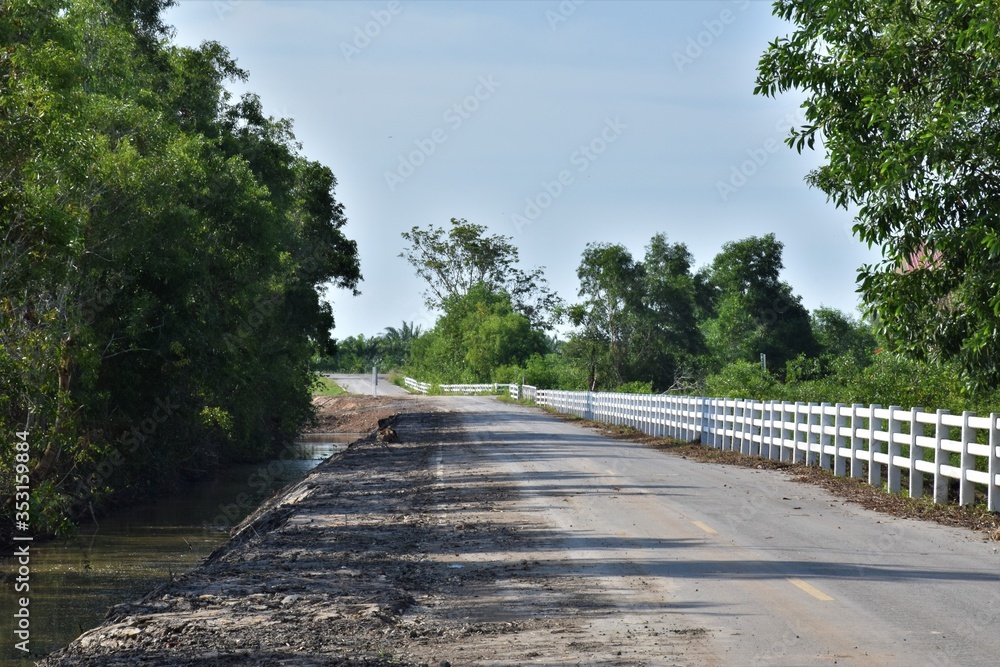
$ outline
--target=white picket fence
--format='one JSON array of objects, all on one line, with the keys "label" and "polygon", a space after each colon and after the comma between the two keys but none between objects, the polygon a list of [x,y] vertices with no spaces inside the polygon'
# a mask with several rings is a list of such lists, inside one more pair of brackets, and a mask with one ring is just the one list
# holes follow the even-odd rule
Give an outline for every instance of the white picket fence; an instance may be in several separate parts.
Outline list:
[{"label": "white picket fence", "polygon": [[[866,478],[869,484],[897,493],[901,491],[903,471],[907,472],[909,497],[923,497],[925,483],[931,483],[934,502],[947,502],[949,480],[958,480],[960,505],[973,503],[977,489],[986,491],[988,510],[1000,512],[1000,413],[981,418],[970,411],[956,416],[942,410],[930,413],[919,408],[781,402],[677,396],[537,390],[536,403],[591,420],[630,426],[649,435],[699,441],[711,447],[769,459],[817,465],[839,476]],[[957,454],[959,466],[952,465],[951,454]]]},{"label": "white picket fence", "polygon": [[[507,389],[509,396],[517,400],[527,399],[534,401],[537,389],[533,386],[501,383],[487,383],[483,384],[451,384],[437,385],[443,393],[471,394],[496,393],[503,389]],[[433,385],[429,383],[420,382],[410,377],[405,377],[404,382],[407,388],[418,393],[428,393]]]}]

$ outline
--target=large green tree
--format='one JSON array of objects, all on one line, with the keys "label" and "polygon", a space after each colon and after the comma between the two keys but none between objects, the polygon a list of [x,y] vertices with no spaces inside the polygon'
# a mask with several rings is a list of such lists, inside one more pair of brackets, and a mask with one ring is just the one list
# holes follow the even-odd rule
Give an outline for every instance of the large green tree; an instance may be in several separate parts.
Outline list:
[{"label": "large green tree", "polygon": [[569,350],[586,365],[589,388],[612,387],[630,380],[630,362],[633,351],[632,342],[639,324],[642,298],[643,266],[635,261],[629,250],[621,244],[591,243],[584,250],[577,272],[580,283],[578,294],[584,300],[570,308],[570,319],[579,329]]},{"label": "large green tree", "polygon": [[465,295],[477,285],[485,285],[489,291],[506,291],[517,311],[529,318],[533,324],[549,329],[559,320],[560,300],[548,287],[541,267],[525,273],[519,266],[519,251],[511,242],[511,238],[501,235],[486,235],[487,228],[461,219],[451,218],[449,230],[431,225],[426,230],[416,226],[401,235],[410,244],[399,254],[413,266],[418,277],[426,282],[425,300],[429,308],[442,311],[448,299]]},{"label": "large green tree", "polygon": [[578,329],[567,345],[567,353],[586,369],[588,388],[611,387],[630,382],[648,382],[659,391],[673,386],[682,371],[691,369],[694,359],[705,351],[704,341],[696,319],[695,282],[691,273],[692,257],[684,244],[668,242],[666,235],[657,233],[650,241],[643,261],[637,262],[628,249],[619,244],[593,243],[586,247],[577,271],[581,301],[570,308],[570,317]]},{"label": "large green tree", "polygon": [[805,92],[805,125],[792,130],[787,142],[799,150],[821,144],[826,162],[808,176],[808,183],[823,190],[836,205],[858,211],[854,231],[862,241],[882,249],[884,260],[861,268],[858,281],[865,306],[893,347],[917,358],[956,359],[973,387],[996,386],[1000,380],[1000,158],[1000,3],[995,0],[777,0],[773,12],[794,25],[790,35],[775,40],[760,59],[756,93],[771,96],[793,89]]},{"label": "large green tree", "polygon": [[433,329],[413,342],[411,356],[411,367],[420,377],[443,383],[462,382],[481,383],[494,381],[494,373],[498,368],[506,366],[521,366],[533,355],[544,354],[547,350],[547,341],[543,332],[532,324],[526,316],[515,309],[510,295],[501,290],[495,290],[483,282],[471,287],[468,292],[447,297],[443,304],[444,312]]},{"label": "large green tree", "polygon": [[788,283],[781,280],[783,246],[772,234],[725,243],[704,275],[708,290],[708,306],[712,316],[703,325],[715,362],[723,364],[738,361],[757,362],[764,353],[769,368],[782,370],[787,361],[801,354],[813,356],[819,352],[812,330],[809,314]]},{"label": "large green tree", "polygon": [[[346,220],[333,192],[336,182],[329,169],[300,156],[288,122],[266,117],[253,94],[233,103],[223,85],[246,77],[223,46],[208,42],[197,48],[174,47],[160,18],[164,0],[13,0],[0,4],[0,333],[0,424],[5,432],[26,428],[30,433],[31,480],[39,530],[55,528],[109,494],[156,485],[204,471],[227,459],[262,456],[294,434],[311,413],[309,358],[329,346],[333,315],[321,295],[326,284],[354,288],[360,278],[355,245],[341,233]],[[0,442],[0,496],[10,497],[11,442]]]},{"label": "large green tree", "polygon": [[636,379],[651,382],[654,389],[664,390],[689,384],[697,374],[697,360],[708,351],[702,333],[698,326],[696,298],[697,293],[695,279],[692,273],[693,257],[683,243],[669,243],[665,234],[654,235],[646,249],[644,260],[642,315],[638,333],[638,365]]}]

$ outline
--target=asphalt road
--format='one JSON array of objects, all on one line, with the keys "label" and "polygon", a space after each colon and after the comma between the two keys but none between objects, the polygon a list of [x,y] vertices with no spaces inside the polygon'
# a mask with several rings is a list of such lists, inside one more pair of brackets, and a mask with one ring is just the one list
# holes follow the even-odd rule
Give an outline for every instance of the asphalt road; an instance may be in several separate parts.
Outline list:
[{"label": "asphalt road", "polygon": [[440,448],[439,473],[447,481],[450,457],[472,457],[517,486],[519,509],[545,522],[558,537],[556,552],[545,557],[569,576],[587,576],[595,591],[612,591],[620,602],[622,619],[636,627],[653,622],[706,630],[703,652],[685,664],[728,665],[996,665],[1000,649],[1000,545],[970,531],[885,516],[844,503],[821,488],[789,481],[782,473],[694,462],[631,443],[601,437],[593,431],[549,416],[537,410],[501,403],[489,397],[438,397],[440,408],[460,413],[472,449]]},{"label": "asphalt road", "polygon": [[[373,394],[373,390],[371,374],[364,375],[348,374],[324,374],[350,393],[369,396]],[[404,396],[410,394],[406,390],[391,383],[385,375],[379,374],[378,379],[378,396]]]}]

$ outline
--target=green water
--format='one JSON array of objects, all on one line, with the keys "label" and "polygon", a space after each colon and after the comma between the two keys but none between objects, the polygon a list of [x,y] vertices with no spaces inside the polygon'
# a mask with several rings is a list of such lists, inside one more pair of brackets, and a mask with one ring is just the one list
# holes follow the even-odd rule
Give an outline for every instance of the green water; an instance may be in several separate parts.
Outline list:
[{"label": "green water", "polygon": [[[30,545],[30,654],[25,654],[14,647],[19,640],[14,634],[18,599],[25,594],[15,592],[13,580],[3,584],[0,605],[0,666],[21,667],[69,643],[82,632],[99,624],[111,606],[137,599],[175,575],[191,569],[228,538],[227,529],[241,520],[274,492],[297,479],[359,436],[315,434],[296,444],[287,457],[261,464],[234,467],[214,478],[152,503],[124,508],[93,525],[81,527],[73,538]],[[5,562],[3,574],[17,569],[15,563]]]}]

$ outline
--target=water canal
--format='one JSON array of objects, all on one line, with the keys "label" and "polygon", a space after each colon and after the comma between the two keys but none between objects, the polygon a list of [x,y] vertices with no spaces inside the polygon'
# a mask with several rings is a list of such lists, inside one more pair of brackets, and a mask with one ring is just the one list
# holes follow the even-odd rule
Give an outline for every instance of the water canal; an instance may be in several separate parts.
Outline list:
[{"label": "water canal", "polygon": [[84,631],[100,624],[111,606],[137,599],[175,575],[191,569],[228,538],[228,528],[238,523],[274,492],[301,478],[311,469],[358,438],[361,434],[306,434],[280,458],[260,464],[234,466],[205,481],[151,503],[125,507],[91,525],[81,526],[74,537],[32,545],[30,592],[31,633],[30,642],[31,653],[27,656],[13,647],[13,614],[16,609],[13,582],[4,582],[0,610],[4,638],[0,666],[21,667],[69,643]]}]

